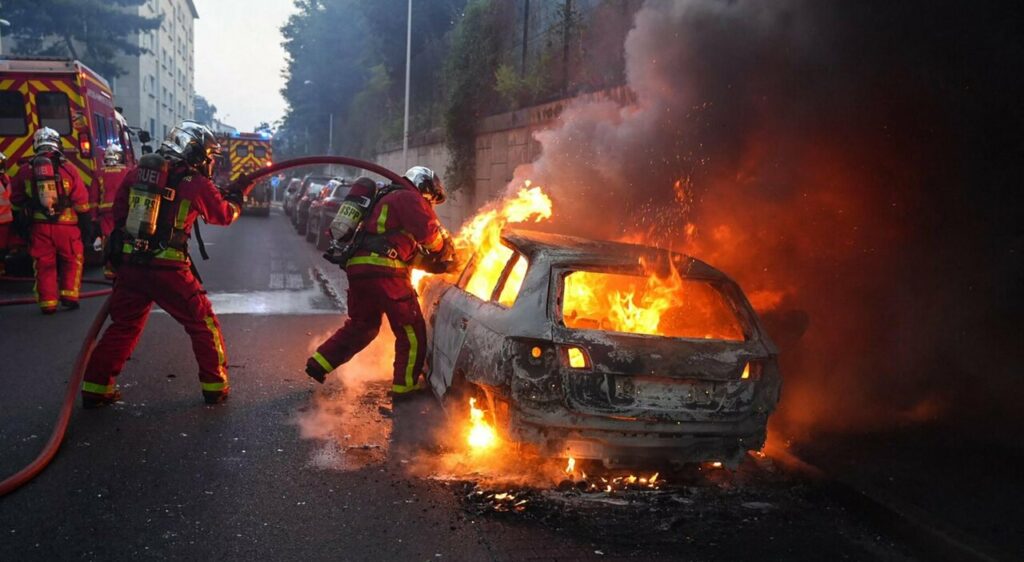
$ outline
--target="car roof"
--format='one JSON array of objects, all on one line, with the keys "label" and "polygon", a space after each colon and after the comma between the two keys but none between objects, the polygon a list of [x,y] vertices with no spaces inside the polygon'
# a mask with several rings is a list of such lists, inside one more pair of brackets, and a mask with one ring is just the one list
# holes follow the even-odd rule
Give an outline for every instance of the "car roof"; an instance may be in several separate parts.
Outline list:
[{"label": "car roof", "polygon": [[647,259],[654,263],[671,255],[683,276],[711,279],[729,280],[728,276],[706,263],[690,256],[654,247],[618,242],[592,239],[560,234],[515,228],[506,228],[501,235],[504,240],[531,260],[542,255],[558,265],[590,265],[635,267],[641,259]]}]

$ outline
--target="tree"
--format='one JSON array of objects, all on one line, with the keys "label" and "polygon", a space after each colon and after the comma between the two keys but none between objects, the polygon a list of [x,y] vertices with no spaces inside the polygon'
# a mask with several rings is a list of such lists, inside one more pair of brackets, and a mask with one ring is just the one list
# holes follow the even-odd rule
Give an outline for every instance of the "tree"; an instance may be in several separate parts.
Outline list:
[{"label": "tree", "polygon": [[211,126],[215,120],[218,109],[215,105],[211,104],[205,97],[198,94],[194,96],[194,112],[196,121],[205,125]]},{"label": "tree", "polygon": [[260,133],[266,133],[269,135],[274,135],[274,130],[270,123],[263,121],[258,124],[253,132]]},{"label": "tree", "polygon": [[160,17],[146,17],[138,15],[136,8],[146,0],[3,0],[3,16],[11,22],[10,35],[16,42],[17,55],[64,56],[79,60],[108,79],[126,73],[114,61],[119,54],[136,55],[145,52],[136,39],[139,33],[157,29],[160,24]]},{"label": "tree", "polygon": [[475,184],[475,140],[477,123],[483,117],[493,112],[493,108],[499,104],[499,95],[495,90],[495,77],[503,47],[502,42],[508,31],[507,25],[509,4],[487,0],[470,0],[464,15],[453,31],[450,50],[445,63],[448,91],[445,119],[446,143],[450,152],[450,163],[447,171],[448,185],[455,191]]}]

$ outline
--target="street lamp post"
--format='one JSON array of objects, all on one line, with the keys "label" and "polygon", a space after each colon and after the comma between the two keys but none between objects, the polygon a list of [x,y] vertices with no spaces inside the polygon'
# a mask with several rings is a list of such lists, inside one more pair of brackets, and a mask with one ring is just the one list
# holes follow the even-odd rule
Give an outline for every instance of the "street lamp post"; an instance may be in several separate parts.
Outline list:
[{"label": "street lamp post", "polygon": [[0,19],[0,57],[3,53],[2,40],[2,32],[4,27],[10,27],[10,22],[5,19]]},{"label": "street lamp post", "polygon": [[409,114],[410,92],[411,43],[412,2],[412,0],[408,0],[407,7],[407,32],[405,84],[404,121],[403,144],[403,168],[408,168],[408,160],[407,155],[408,151],[409,131]]}]

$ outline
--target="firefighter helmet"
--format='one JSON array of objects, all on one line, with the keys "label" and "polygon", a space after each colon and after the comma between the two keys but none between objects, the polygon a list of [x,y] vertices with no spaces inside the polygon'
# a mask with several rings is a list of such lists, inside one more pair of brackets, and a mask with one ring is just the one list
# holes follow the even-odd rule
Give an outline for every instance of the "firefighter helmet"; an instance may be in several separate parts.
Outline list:
[{"label": "firefighter helmet", "polygon": [[124,162],[124,153],[120,145],[116,143],[110,143],[106,148],[104,152],[104,166],[111,167],[122,165]]},{"label": "firefighter helmet", "polygon": [[171,130],[160,146],[159,151],[162,155],[168,158],[182,161],[201,174],[208,178],[212,177],[213,169],[217,162],[221,153],[221,147],[214,135],[206,126],[193,121],[185,120]]},{"label": "firefighter helmet", "polygon": [[404,175],[420,192],[423,197],[433,204],[436,205],[443,203],[446,199],[446,192],[441,177],[429,168],[422,166],[414,166],[407,171]]},{"label": "firefighter helmet", "polygon": [[61,147],[61,138],[59,133],[54,129],[47,127],[42,127],[35,132],[33,139],[33,149],[36,154],[41,154],[47,152],[60,151]]}]

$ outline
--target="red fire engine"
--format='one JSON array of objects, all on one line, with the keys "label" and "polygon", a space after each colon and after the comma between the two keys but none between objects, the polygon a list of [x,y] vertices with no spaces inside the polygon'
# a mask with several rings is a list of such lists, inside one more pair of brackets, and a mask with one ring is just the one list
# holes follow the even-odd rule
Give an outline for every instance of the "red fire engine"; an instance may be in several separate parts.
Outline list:
[{"label": "red fire engine", "polygon": [[8,56],[0,59],[0,148],[8,158],[8,173],[13,177],[26,158],[32,156],[32,136],[39,127],[49,127],[61,133],[64,156],[77,168],[90,194],[90,200],[95,218],[111,207],[115,192],[128,168],[135,164],[136,158],[129,127],[115,107],[111,89],[106,80],[80,62],[58,58]]}]

